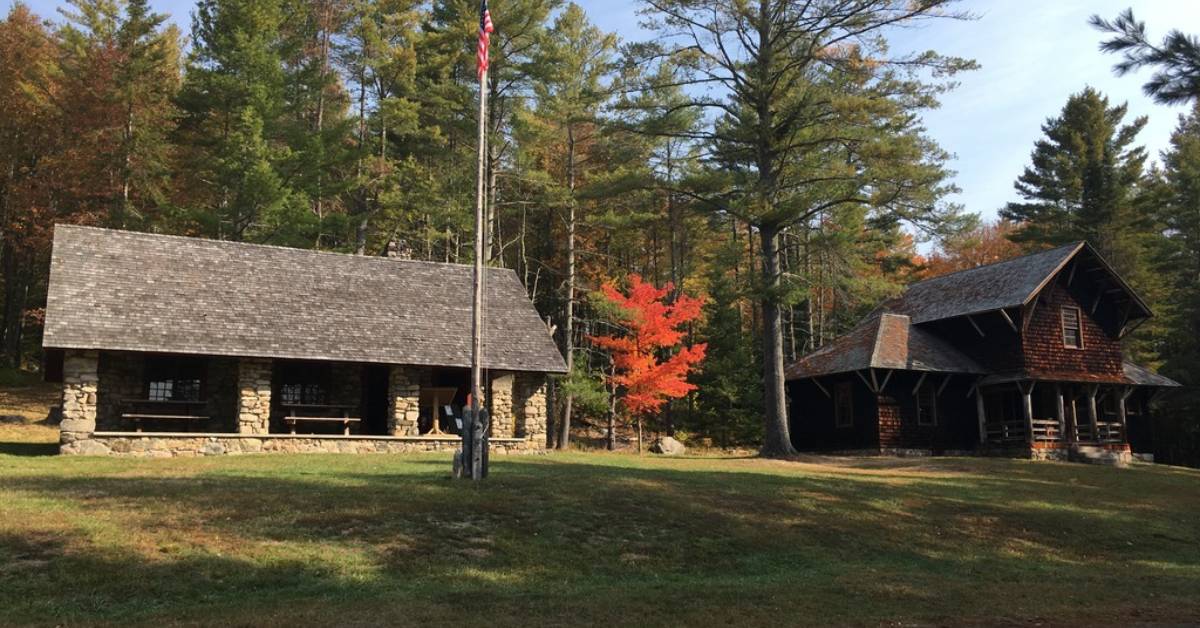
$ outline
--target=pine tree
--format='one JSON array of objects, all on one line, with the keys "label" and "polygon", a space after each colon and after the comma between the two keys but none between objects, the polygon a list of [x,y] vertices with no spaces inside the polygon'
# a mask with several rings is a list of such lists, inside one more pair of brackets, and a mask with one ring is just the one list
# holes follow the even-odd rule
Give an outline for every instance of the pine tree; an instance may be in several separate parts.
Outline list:
[{"label": "pine tree", "polygon": [[789,436],[783,369],[785,359],[781,239],[785,232],[825,210],[849,204],[880,208],[914,222],[936,222],[941,218],[945,154],[924,136],[912,112],[934,105],[944,85],[929,83],[915,68],[933,68],[940,78],[971,67],[972,63],[927,52],[909,56],[890,55],[881,33],[893,24],[954,15],[947,1],[908,2],[900,0],[867,3],[735,2],[724,0],[648,0],[648,13],[663,43],[644,46],[644,59],[669,58],[689,71],[688,107],[715,114],[717,123],[702,133],[686,135],[706,143],[717,170],[702,203],[716,213],[734,216],[754,229],[759,244],[761,283],[759,299],[763,330],[763,379],[765,386],[765,455],[788,455],[795,452]]},{"label": "pine tree", "polygon": [[1188,115],[1182,116],[1171,138],[1169,149],[1164,152],[1160,199],[1168,238],[1167,253],[1160,267],[1162,274],[1168,277],[1171,289],[1159,312],[1166,328],[1160,352],[1163,361],[1162,372],[1183,384],[1183,389],[1166,398],[1165,411],[1156,429],[1155,440],[1164,461],[1179,464],[1200,465],[1200,424],[1195,420],[1200,413],[1200,284],[1200,104],[1196,104]]},{"label": "pine tree", "polygon": [[281,3],[276,0],[201,0],[197,5],[193,28],[193,42],[179,104],[183,114],[180,133],[189,178],[183,229],[199,228],[207,236],[237,240],[252,239],[311,245],[316,222],[309,210],[309,200],[296,190],[287,170],[297,157],[287,142],[287,75],[282,61],[285,44],[280,35],[284,19]]}]

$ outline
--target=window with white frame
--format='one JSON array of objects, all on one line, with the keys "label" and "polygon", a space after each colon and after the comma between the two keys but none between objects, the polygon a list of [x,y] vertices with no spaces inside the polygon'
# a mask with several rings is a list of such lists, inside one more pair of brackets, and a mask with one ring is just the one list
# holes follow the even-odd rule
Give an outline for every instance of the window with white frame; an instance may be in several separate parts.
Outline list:
[{"label": "window with white frame", "polygon": [[837,428],[847,428],[853,426],[852,388],[850,383],[844,382],[836,385],[835,390],[834,406],[835,424]]},{"label": "window with white frame", "polygon": [[1082,330],[1082,323],[1080,309],[1077,307],[1068,306],[1061,309],[1061,318],[1063,342],[1065,347],[1079,349],[1083,348]]}]

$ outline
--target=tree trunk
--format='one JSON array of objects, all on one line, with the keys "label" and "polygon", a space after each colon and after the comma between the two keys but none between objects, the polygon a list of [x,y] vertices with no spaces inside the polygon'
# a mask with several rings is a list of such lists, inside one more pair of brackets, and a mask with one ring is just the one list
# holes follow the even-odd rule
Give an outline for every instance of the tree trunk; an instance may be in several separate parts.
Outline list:
[{"label": "tree trunk", "polygon": [[[607,451],[614,451],[616,443],[615,430],[617,411],[616,383],[610,383],[609,391],[610,396],[607,421],[606,444]],[[609,374],[610,382],[615,375],[615,363],[610,362],[610,369]]]},{"label": "tree trunk", "polygon": [[[573,353],[575,270],[576,209],[574,193],[575,187],[575,140],[572,126],[568,127],[567,182],[569,191],[567,229],[567,262],[566,295],[564,330],[564,341],[566,364],[569,377],[573,371],[574,358]],[[573,395],[568,392],[564,395],[562,427],[559,436],[559,449],[566,450],[569,446],[571,421],[573,406]]]},{"label": "tree trunk", "polygon": [[637,452],[640,456],[643,452],[643,418],[639,415],[637,419]]},{"label": "tree trunk", "polygon": [[21,337],[25,300],[27,293],[25,280],[12,245],[5,245],[0,256],[0,263],[2,267],[4,282],[3,327],[0,331],[2,335],[2,345],[0,345],[0,365],[17,369],[21,366]]},{"label": "tree trunk", "polygon": [[780,285],[779,262],[779,229],[774,226],[762,226],[759,233],[762,256],[762,276],[764,293],[761,299],[763,334],[763,364],[765,424],[765,439],[761,454],[765,456],[778,457],[796,454],[790,440],[785,393],[783,333],[780,307],[778,301],[778,290]]}]

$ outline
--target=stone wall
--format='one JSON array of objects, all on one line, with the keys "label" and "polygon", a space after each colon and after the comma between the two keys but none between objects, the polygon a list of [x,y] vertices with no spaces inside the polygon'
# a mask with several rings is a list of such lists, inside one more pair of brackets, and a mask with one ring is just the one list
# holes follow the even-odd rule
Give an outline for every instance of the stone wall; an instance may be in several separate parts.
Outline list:
[{"label": "stone wall", "polygon": [[389,375],[389,405],[387,429],[389,435],[398,436],[415,436],[419,434],[418,420],[422,369],[428,373],[428,369],[392,364]]},{"label": "stone wall", "polygon": [[[213,435],[173,433],[120,433],[99,433],[78,443],[86,443],[87,447],[68,450],[64,444],[63,453],[131,457],[153,457],[158,458],[273,453],[291,454],[314,453],[340,453],[347,454],[388,453],[453,452],[462,445],[457,436],[436,438],[426,437],[318,436],[276,434],[268,435]],[[492,453],[505,454],[536,453],[524,440],[494,438],[490,440]],[[447,461],[447,473],[451,469]]]},{"label": "stone wall", "polygon": [[63,419],[60,426],[60,434],[61,452],[65,454],[81,454],[104,453],[93,446],[91,438],[96,428],[99,369],[99,353],[95,351],[67,350],[64,357],[63,376]]},{"label": "stone wall", "polygon": [[518,438],[525,439],[529,447],[535,449],[544,449],[546,445],[547,417],[546,375],[539,373],[518,373],[515,377],[513,389],[513,403],[515,419],[515,433]]},{"label": "stone wall", "polygon": [[514,437],[516,433],[516,418],[514,412],[514,406],[513,389],[515,377],[512,373],[501,372],[492,377],[489,386],[490,390],[487,397],[489,405],[489,414],[491,422],[491,437]]},{"label": "stone wall", "polygon": [[269,428],[271,400],[272,361],[268,359],[243,358],[238,361],[238,432],[242,434],[268,434]]}]

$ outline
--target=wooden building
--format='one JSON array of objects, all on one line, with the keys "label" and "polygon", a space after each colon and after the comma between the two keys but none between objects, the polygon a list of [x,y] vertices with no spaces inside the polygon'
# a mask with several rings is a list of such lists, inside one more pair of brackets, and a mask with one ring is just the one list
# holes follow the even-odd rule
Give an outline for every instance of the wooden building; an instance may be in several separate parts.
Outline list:
[{"label": "wooden building", "polygon": [[1150,452],[1152,436],[1147,405],[1157,390],[1179,384],[1122,358],[1121,339],[1152,315],[1144,302],[1088,243],[1079,243],[921,281],[876,310],[851,331],[787,366],[791,436],[800,450],[899,453],[993,452],[1039,458],[1094,458],[1113,461],[1129,460],[1131,452]]},{"label": "wooden building", "polygon": [[[387,452],[457,448],[457,421],[470,388],[472,270],[469,266],[327,253],[268,246],[60,225],[55,230],[43,344],[51,372],[64,382],[61,452],[160,456],[277,451]],[[486,270],[484,366],[494,448],[500,451],[542,450],[546,437],[546,374],[565,372],[565,362],[513,270],[494,268]]]}]

